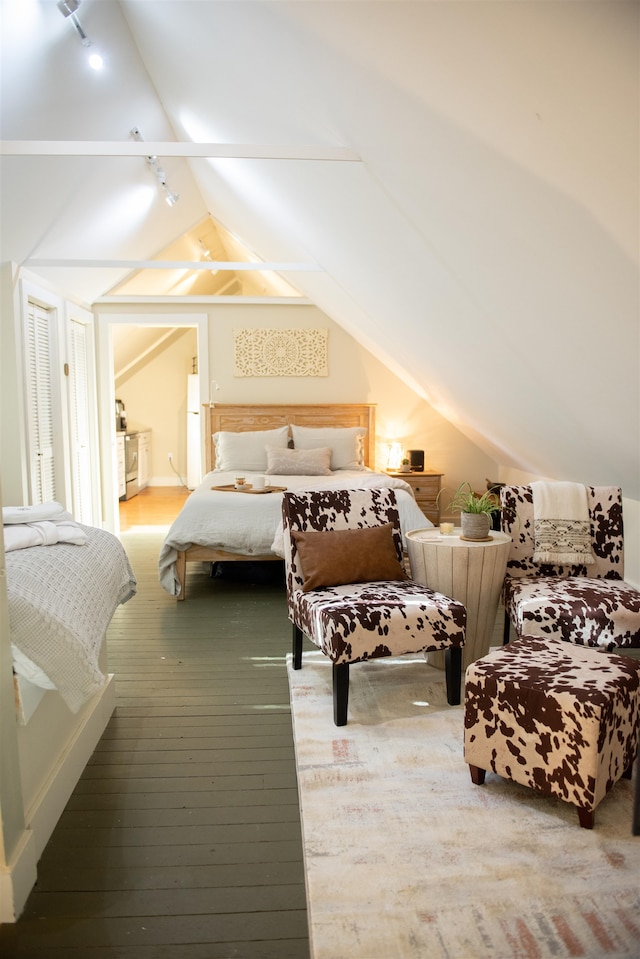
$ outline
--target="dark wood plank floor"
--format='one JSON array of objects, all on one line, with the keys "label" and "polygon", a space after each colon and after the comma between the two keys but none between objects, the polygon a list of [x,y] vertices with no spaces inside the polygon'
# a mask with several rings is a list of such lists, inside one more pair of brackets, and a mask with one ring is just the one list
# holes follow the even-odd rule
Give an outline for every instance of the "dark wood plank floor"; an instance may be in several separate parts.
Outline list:
[{"label": "dark wood plank floor", "polygon": [[133,526],[121,534],[138,579],[139,594],[117,612],[109,631],[110,669],[116,674],[117,708],[39,863],[39,879],[19,922],[0,928],[0,956],[94,959],[307,959],[309,954],[300,825],[285,657],[290,637],[279,564],[265,564],[266,569],[239,564],[212,580],[198,564],[189,565],[187,600],[179,604],[158,587],[156,562],[163,532],[137,532]]}]

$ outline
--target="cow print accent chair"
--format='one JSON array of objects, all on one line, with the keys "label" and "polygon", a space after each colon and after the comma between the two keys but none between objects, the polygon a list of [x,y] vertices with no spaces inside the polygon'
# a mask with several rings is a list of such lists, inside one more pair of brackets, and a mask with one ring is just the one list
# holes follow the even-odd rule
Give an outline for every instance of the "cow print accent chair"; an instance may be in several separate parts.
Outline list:
[{"label": "cow print accent chair", "polygon": [[576,644],[610,650],[640,647],[640,591],[624,581],[624,551],[621,489],[614,487],[586,487],[594,565],[560,566],[534,563],[534,513],[531,486],[505,486],[500,490],[502,530],[513,538],[503,589],[505,612],[504,643],[509,642],[510,624],[514,625],[517,636],[555,637]]},{"label": "cow print accent chair", "polygon": [[604,655],[598,650],[572,645],[557,639],[523,638],[493,651],[471,664],[465,673],[464,760],[469,764],[472,782],[482,786],[487,770],[577,806],[581,827],[593,828],[595,809],[620,777],[631,779],[633,763],[637,753],[640,716],[640,663],[625,655]]},{"label": "cow print accent chair", "polygon": [[[409,579],[402,565],[402,539],[396,498],[393,489],[368,489],[285,492],[283,496],[283,535],[288,613],[293,626],[293,668],[301,668],[303,634],[307,636],[332,662],[334,721],[338,727],[347,723],[349,679],[349,665],[363,661],[424,651],[444,650],[447,698],[450,705],[460,704],[462,647],[465,639],[466,611],[464,605]],[[376,577],[376,557],[362,547],[363,565],[370,568],[357,570],[344,560],[339,544],[346,530],[358,531],[356,544],[375,533],[372,527],[388,527],[381,534],[388,535],[391,561],[398,571],[393,578]],[[322,539],[314,538],[326,552],[324,576],[316,576],[314,588],[308,586],[308,560],[304,553],[301,534],[326,533]]]}]

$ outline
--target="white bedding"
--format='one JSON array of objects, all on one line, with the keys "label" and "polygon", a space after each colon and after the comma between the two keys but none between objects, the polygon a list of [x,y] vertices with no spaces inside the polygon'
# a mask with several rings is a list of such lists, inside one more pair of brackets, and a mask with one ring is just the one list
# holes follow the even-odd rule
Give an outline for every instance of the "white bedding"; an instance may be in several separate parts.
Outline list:
[{"label": "white bedding", "polygon": [[134,595],[137,584],[124,549],[115,536],[97,528],[81,526],[86,535],[85,546],[62,543],[15,550],[6,554],[10,633],[15,672],[43,685],[43,675],[60,693],[72,712],[76,712],[106,681],[99,664],[100,650],[106,630],[116,608]]},{"label": "white bedding", "polygon": [[[229,551],[249,556],[271,554],[282,556],[281,493],[249,494],[215,491],[210,487],[231,484],[234,480],[234,472],[211,471],[189,497],[180,513],[169,530],[161,548],[159,559],[159,580],[164,589],[172,595],[178,595],[180,587],[174,571],[177,553],[195,545]],[[285,476],[271,475],[266,478],[271,486],[281,486],[291,490],[302,490],[336,488],[348,489],[361,488],[390,487],[396,490],[402,532],[433,526],[419,509],[410,486],[404,480],[366,469],[357,471],[339,470],[327,476]],[[253,473],[245,472],[246,480],[251,483]]]}]

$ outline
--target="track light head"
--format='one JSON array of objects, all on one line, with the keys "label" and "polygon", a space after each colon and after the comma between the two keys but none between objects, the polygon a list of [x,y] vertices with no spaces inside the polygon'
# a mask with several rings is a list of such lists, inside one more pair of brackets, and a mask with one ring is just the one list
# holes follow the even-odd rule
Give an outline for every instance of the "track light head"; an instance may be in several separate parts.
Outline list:
[{"label": "track light head", "polygon": [[68,17],[76,12],[80,4],[81,0],[58,0],[57,6],[64,16]]},{"label": "track light head", "polygon": [[[58,0],[57,6],[65,18],[70,18],[83,46],[88,48],[93,45],[91,40],[84,31],[76,15],[76,12],[80,4],[81,0]],[[90,66],[95,70],[101,70],[103,66],[103,58],[95,49],[89,58]]]}]

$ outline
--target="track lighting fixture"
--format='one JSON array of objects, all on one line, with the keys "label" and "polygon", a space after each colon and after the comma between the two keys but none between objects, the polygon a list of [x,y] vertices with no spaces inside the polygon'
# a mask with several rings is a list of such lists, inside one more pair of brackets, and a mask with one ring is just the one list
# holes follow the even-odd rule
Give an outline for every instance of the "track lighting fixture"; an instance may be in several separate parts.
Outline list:
[{"label": "track lighting fixture", "polygon": [[[92,47],[93,43],[84,31],[77,17],[76,12],[80,4],[81,0],[58,0],[57,6],[65,18],[69,18],[80,38],[82,45],[87,48]],[[95,49],[89,56],[89,63],[92,68],[99,71],[103,65],[103,58]]]},{"label": "track lighting fixture", "polygon": [[[201,253],[202,259],[206,261],[212,261],[213,259],[211,252],[208,246],[204,240],[200,238],[197,240]],[[215,276],[219,272],[217,269],[213,269],[209,272],[211,276]]]},{"label": "track lighting fixture", "polygon": [[[169,206],[174,206],[179,199],[179,194],[172,191],[166,181],[166,174],[160,165],[156,156],[147,156],[146,160],[149,167],[156,178],[161,188],[165,194],[165,200]],[[134,127],[130,132],[136,141],[143,142],[143,139],[138,128]]]}]

